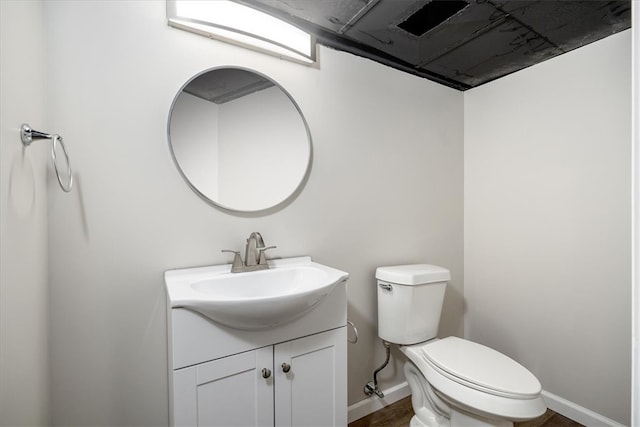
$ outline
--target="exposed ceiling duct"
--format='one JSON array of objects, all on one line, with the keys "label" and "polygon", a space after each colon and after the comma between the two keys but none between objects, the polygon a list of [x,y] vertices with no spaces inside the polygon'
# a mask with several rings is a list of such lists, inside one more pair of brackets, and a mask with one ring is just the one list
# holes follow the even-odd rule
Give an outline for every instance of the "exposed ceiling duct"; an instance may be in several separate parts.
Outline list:
[{"label": "exposed ceiling duct", "polygon": [[314,34],[319,43],[341,50],[353,53],[461,90],[472,88],[629,28],[631,24],[631,0],[606,1],[600,0],[575,1],[491,0],[241,0],[245,3],[285,19]]}]

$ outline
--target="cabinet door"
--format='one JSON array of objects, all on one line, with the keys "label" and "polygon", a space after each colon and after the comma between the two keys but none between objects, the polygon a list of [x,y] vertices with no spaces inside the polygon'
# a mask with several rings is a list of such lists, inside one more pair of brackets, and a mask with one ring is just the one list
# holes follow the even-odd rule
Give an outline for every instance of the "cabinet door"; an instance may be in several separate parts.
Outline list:
[{"label": "cabinet door", "polygon": [[346,357],[346,327],[329,331],[276,345],[274,349],[274,369],[276,374],[275,405],[275,424],[279,427],[292,426],[296,427],[311,426],[347,426],[346,390],[347,386]]},{"label": "cabinet door", "polygon": [[273,347],[269,346],[174,371],[173,384],[174,393],[173,400],[173,426],[218,426],[222,427],[241,426],[274,426],[273,404],[273,373],[265,379],[262,372],[263,367],[272,370],[273,362]]}]

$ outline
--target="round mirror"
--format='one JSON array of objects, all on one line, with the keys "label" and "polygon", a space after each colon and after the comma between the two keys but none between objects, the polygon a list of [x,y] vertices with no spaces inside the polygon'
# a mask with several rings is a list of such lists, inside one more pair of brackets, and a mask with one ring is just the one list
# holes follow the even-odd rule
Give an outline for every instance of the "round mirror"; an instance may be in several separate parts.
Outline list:
[{"label": "round mirror", "polygon": [[307,124],[298,106],[287,92],[270,78],[252,71],[236,68],[218,68],[201,73],[187,82],[175,97],[170,113],[168,126],[169,144],[176,165],[191,188],[204,199],[220,207],[233,211],[252,212],[268,209],[281,204],[295,193],[304,180],[310,163],[311,145]]}]

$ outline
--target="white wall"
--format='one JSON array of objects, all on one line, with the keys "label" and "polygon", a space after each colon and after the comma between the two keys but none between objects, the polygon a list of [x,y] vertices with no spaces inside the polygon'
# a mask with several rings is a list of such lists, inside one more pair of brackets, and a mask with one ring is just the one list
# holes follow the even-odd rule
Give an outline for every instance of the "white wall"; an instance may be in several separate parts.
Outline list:
[{"label": "white wall", "polygon": [[630,240],[631,120],[630,31],[626,31],[472,90],[465,92],[465,223],[465,259],[466,337],[496,348],[521,362],[538,376],[545,390],[628,426],[630,419]]},{"label": "white wall", "polygon": [[[45,2],[47,48],[53,60],[48,65],[50,127],[64,135],[76,173],[76,188],[70,195],[53,189],[49,192],[50,258],[54,422],[61,425],[161,425],[167,422],[166,328],[163,272],[167,269],[228,262],[232,259],[220,249],[239,249],[251,231],[261,231],[267,244],[279,246],[270,256],[311,255],[315,260],[349,272],[349,317],[360,329],[360,343],[349,346],[349,403],[363,399],[362,388],[385,355],[376,335],[375,267],[398,263],[428,262],[449,267],[454,277],[447,296],[441,334],[462,334],[463,185],[463,94],[355,56],[321,48],[319,69],[302,66],[211,40],[166,26],[165,1],[115,2]],[[310,176],[301,194],[289,204],[264,215],[232,215],[207,205],[186,186],[171,160],[166,139],[166,120],[174,95],[189,78],[203,70],[220,65],[235,65],[255,69],[275,79],[293,95],[306,117],[312,134],[314,158]],[[383,387],[403,381],[397,366],[385,369]]]},{"label": "white wall", "polygon": [[47,275],[47,196],[46,175],[48,164],[49,142],[35,142],[25,150],[20,139],[20,125],[26,121],[35,129],[49,132],[44,107],[45,69],[42,4],[38,2],[12,2],[0,1],[0,8],[0,91],[1,95],[0,114],[0,327],[0,425],[47,425],[49,421],[49,378],[48,325],[49,321]]}]

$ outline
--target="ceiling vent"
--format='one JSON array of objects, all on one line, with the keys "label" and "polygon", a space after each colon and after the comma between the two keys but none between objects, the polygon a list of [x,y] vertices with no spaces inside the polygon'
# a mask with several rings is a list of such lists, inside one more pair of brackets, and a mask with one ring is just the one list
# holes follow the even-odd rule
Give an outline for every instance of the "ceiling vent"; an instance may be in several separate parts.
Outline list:
[{"label": "ceiling vent", "polygon": [[404,21],[396,26],[414,35],[419,37],[436,27],[458,13],[469,4],[463,0],[432,0],[410,16]]}]

